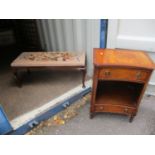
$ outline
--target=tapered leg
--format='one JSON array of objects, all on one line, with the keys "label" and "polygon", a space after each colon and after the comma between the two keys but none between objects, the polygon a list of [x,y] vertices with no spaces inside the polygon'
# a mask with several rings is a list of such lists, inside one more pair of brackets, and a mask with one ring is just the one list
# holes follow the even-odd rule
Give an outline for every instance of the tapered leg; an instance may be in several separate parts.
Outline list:
[{"label": "tapered leg", "polygon": [[85,88],[85,83],[86,73],[86,69],[85,69],[83,70],[82,71],[82,88]]},{"label": "tapered leg", "polygon": [[30,73],[30,69],[27,68],[27,74],[30,75],[31,71]]},{"label": "tapered leg", "polygon": [[129,119],[129,121],[131,124],[134,118],[134,115],[131,115]]},{"label": "tapered leg", "polygon": [[19,76],[19,72],[16,70],[15,69],[14,74],[18,87],[21,87],[22,85],[22,84],[21,80]]},{"label": "tapered leg", "polygon": [[90,112],[89,116],[91,120],[92,119],[94,118],[94,113]]}]

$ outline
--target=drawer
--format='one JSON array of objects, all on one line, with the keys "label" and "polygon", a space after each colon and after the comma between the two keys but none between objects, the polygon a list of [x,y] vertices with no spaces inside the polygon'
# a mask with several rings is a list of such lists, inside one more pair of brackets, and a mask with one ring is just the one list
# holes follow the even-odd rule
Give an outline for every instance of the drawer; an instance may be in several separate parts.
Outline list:
[{"label": "drawer", "polygon": [[127,114],[127,115],[130,114],[135,114],[136,112],[136,108],[133,107],[133,108],[125,106],[115,105],[110,105],[106,104],[108,105],[104,104],[106,105],[95,105],[95,112],[109,112],[114,113]]},{"label": "drawer", "polygon": [[117,80],[130,81],[145,82],[146,82],[149,77],[150,73],[149,71],[145,70],[132,69],[116,68],[103,68],[99,70],[99,73],[98,77],[99,79],[112,80]]}]

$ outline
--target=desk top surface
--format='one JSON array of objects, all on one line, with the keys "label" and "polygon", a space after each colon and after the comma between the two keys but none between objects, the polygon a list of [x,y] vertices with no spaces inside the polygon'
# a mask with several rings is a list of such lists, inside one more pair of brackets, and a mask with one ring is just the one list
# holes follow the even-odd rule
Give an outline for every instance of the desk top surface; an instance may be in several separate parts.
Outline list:
[{"label": "desk top surface", "polygon": [[69,52],[23,52],[11,63],[11,67],[62,67],[60,66],[64,67],[85,66],[85,53],[83,52],[79,53]]},{"label": "desk top surface", "polygon": [[132,50],[128,50],[110,49],[101,49],[98,48],[94,49],[94,65],[97,66],[119,66],[139,68],[153,69],[155,68],[155,64],[153,62],[146,53],[142,51]]}]

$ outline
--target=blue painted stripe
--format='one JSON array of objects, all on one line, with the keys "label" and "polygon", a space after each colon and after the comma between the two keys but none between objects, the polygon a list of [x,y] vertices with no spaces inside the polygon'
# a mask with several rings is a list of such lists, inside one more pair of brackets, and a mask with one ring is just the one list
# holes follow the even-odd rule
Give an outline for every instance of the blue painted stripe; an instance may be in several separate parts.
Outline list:
[{"label": "blue painted stripe", "polygon": [[106,19],[101,19],[100,22],[100,48],[106,48],[107,32],[107,24],[108,20]]},{"label": "blue painted stripe", "polygon": [[56,106],[44,113],[29,121],[25,124],[21,126],[17,129],[10,133],[12,135],[22,135],[26,133],[27,132],[32,129],[32,125],[37,123],[37,124],[41,122],[42,121],[46,120],[55,115],[59,112],[65,109],[66,102],[68,107],[70,105],[72,104],[76,101],[78,100],[87,94],[91,91],[91,87],[87,87],[89,88],[85,88],[84,90],[77,94],[65,100],[58,105]]},{"label": "blue painted stripe", "polygon": [[13,129],[4,111],[1,105],[0,108],[0,135],[3,135],[8,133],[12,131]]}]

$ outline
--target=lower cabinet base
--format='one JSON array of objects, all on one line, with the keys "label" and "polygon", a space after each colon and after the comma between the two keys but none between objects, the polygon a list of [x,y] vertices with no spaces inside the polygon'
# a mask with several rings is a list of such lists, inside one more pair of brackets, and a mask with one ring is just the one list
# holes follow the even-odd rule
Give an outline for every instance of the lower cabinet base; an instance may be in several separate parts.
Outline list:
[{"label": "lower cabinet base", "polygon": [[[129,117],[129,121],[131,124],[133,120],[136,115],[137,114],[127,115],[127,114],[125,115]],[[90,112],[89,117],[91,119],[93,119],[96,114],[97,116],[97,114],[102,112]],[[103,112],[101,113],[103,114]],[[117,114],[118,114],[118,113],[117,112]],[[124,114],[123,113],[123,115],[124,115]]]},{"label": "lower cabinet base", "polygon": [[90,115],[90,119],[91,119],[93,118],[95,114],[100,113],[108,113],[121,114],[129,116],[129,122],[132,122],[134,117],[135,116],[136,116],[137,111],[136,107],[131,107],[116,105],[108,105],[104,104],[106,105],[96,105],[93,107],[91,107]]}]

